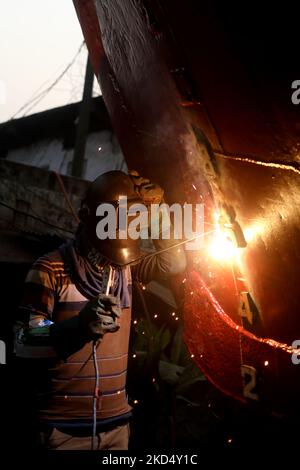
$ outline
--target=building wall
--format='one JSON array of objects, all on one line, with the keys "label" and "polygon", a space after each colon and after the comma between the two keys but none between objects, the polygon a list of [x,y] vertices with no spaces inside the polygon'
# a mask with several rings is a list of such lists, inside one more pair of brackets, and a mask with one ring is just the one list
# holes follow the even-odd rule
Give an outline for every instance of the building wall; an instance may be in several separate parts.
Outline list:
[{"label": "building wall", "polygon": [[[72,162],[74,149],[65,149],[63,146],[63,139],[58,139],[52,140],[42,140],[29,146],[9,151],[7,156],[7,160],[49,170],[55,170],[64,175],[71,175]],[[108,130],[104,130],[99,132],[90,133],[87,140],[85,161],[85,169],[83,179],[92,180],[98,175],[111,170],[118,170],[127,171],[127,166],[123,155],[117,140],[114,134]]]}]

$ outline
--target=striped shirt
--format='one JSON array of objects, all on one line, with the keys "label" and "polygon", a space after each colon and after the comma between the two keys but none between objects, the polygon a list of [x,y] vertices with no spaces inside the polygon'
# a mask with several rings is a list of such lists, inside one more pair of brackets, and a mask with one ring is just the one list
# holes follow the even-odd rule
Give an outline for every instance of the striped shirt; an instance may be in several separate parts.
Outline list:
[{"label": "striped shirt", "polygon": [[[95,382],[95,373],[92,355],[92,343],[87,343],[79,350],[62,360],[57,357],[51,344],[39,344],[38,340],[24,346],[21,340],[16,342],[16,356],[33,358],[47,358],[47,386],[38,392],[38,404],[40,421],[56,427],[92,426],[92,410]],[[20,307],[23,323],[35,328],[48,322],[57,323],[75,317],[88,301],[78,290],[72,279],[72,267],[65,262],[60,251],[56,250],[42,257],[35,262],[26,279],[24,295]],[[131,308],[124,308],[119,322],[120,328],[116,333],[104,335],[96,350],[100,377],[100,393],[97,410],[97,421],[99,426],[129,416],[131,408],[128,404],[125,390],[131,315]],[[145,283],[153,279],[165,278],[181,271],[185,268],[185,255],[173,249],[156,256],[150,257],[132,268],[132,277]],[[126,279],[131,294],[131,269],[126,267]],[[165,247],[169,240],[156,241],[157,248]]]}]

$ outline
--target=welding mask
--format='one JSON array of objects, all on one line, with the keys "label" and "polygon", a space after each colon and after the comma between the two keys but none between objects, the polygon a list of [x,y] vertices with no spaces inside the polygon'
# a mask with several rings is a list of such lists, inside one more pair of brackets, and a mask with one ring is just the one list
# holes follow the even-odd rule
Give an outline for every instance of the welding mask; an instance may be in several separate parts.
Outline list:
[{"label": "welding mask", "polygon": [[[82,202],[79,214],[80,219],[86,226],[89,240],[94,247],[106,258],[114,265],[119,266],[132,262],[140,256],[140,240],[131,238],[124,226],[120,227],[120,202],[121,204],[124,217],[124,210],[127,210],[127,227],[128,225],[128,210],[134,204],[143,203],[135,191],[134,185],[130,177],[122,171],[111,171],[101,175],[92,182],[88,190],[85,198]],[[124,209],[124,199],[127,203]]]}]

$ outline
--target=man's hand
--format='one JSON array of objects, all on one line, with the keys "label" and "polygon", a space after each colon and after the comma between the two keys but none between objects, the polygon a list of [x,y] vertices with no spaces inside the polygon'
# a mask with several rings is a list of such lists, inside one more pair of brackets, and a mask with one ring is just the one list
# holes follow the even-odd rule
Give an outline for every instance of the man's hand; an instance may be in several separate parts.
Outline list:
[{"label": "man's hand", "polygon": [[151,180],[141,177],[137,171],[131,170],[129,174],[135,186],[135,190],[138,195],[142,200],[144,204],[159,204],[162,202],[164,191],[159,185],[149,182]]},{"label": "man's hand", "polygon": [[101,338],[106,333],[111,332],[116,332],[120,327],[118,324],[118,319],[121,314],[121,309],[118,304],[118,300],[115,296],[101,294],[96,298],[87,303],[85,307],[79,312],[79,324],[82,329],[85,336],[90,340]]},{"label": "man's hand", "polygon": [[83,348],[86,343],[95,340],[102,338],[105,333],[110,332],[114,332],[119,329],[118,320],[121,314],[121,309],[118,305],[118,301],[116,297],[109,295],[99,295],[98,297],[88,302],[82,310],[76,315],[68,319],[55,323],[50,326],[50,341],[59,357],[65,359],[76,352]]}]

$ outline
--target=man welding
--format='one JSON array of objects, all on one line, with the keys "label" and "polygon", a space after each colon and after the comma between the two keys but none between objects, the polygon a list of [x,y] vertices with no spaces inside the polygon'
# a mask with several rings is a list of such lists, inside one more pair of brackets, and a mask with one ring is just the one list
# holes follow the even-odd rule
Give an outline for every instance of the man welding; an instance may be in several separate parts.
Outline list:
[{"label": "man welding", "polygon": [[79,212],[80,222],[75,239],[64,244],[57,250],[43,256],[35,262],[26,279],[24,296],[20,308],[21,321],[16,336],[16,355],[38,364],[45,377],[35,374],[40,430],[40,443],[44,448],[60,450],[124,450],[128,449],[130,408],[127,400],[125,388],[131,315],[131,278],[146,284],[153,279],[164,279],[183,271],[186,264],[184,251],[172,247],[174,241],[160,238],[153,241],[158,255],[141,258],[139,239],[99,239],[96,234],[96,226],[99,219],[96,214],[98,205],[109,202],[117,207],[120,197],[126,196],[128,201],[153,202],[160,203],[164,190],[142,178],[135,172],[130,176],[120,171],[112,171],[99,176],[90,186]]}]

